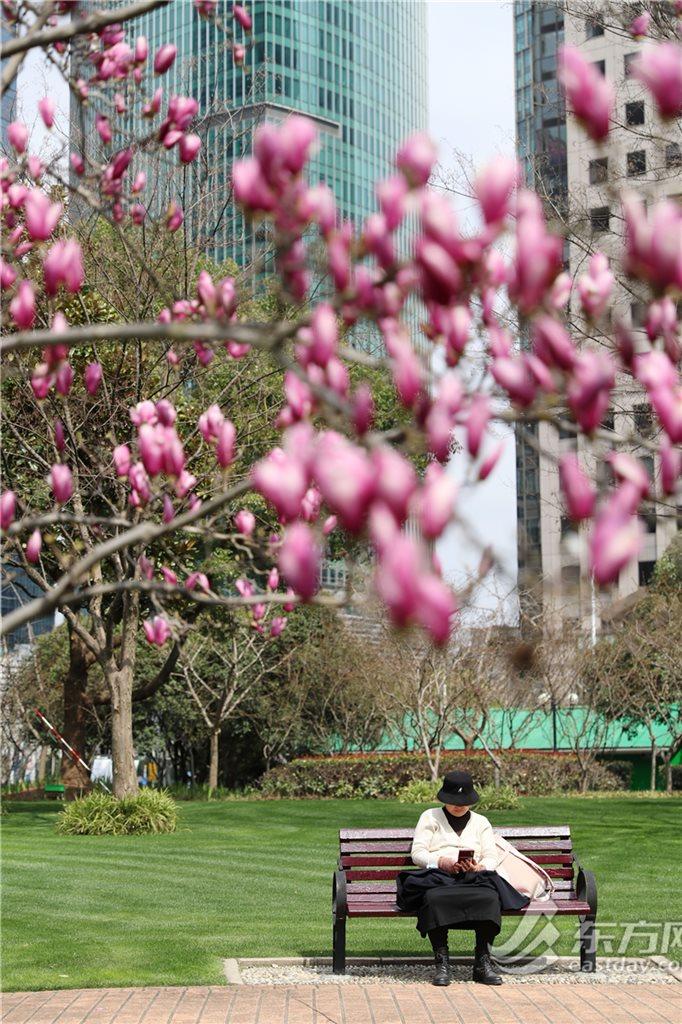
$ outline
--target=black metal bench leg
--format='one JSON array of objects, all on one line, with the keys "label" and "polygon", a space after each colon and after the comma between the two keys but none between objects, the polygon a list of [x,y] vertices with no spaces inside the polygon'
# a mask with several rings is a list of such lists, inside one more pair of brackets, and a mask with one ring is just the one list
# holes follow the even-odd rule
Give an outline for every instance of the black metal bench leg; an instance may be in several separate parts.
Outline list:
[{"label": "black metal bench leg", "polygon": [[580,968],[582,972],[593,973],[596,969],[596,935],[595,918],[591,916],[580,917]]},{"label": "black metal bench leg", "polygon": [[333,924],[333,973],[344,975],[346,968],[346,917],[340,918],[334,917]]}]

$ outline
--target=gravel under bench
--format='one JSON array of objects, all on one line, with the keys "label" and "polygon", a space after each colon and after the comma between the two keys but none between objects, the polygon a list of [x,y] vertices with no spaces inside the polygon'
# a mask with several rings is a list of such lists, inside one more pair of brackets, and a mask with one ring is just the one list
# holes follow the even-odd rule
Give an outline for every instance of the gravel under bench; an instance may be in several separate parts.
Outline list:
[{"label": "gravel under bench", "polygon": [[[227,983],[249,985],[347,984],[373,984],[380,982],[403,984],[430,983],[433,968],[431,962],[416,959],[406,960],[368,960],[360,958],[349,958],[345,975],[332,974],[331,958],[299,958],[224,960]],[[556,957],[508,972],[498,966],[506,984],[520,984],[532,982],[584,984],[616,983],[651,983],[672,984],[682,979],[678,972],[671,973],[664,965],[649,958],[601,958],[595,973],[580,973],[576,957]],[[451,958],[451,974],[453,982],[471,982],[472,963],[470,959]]]}]

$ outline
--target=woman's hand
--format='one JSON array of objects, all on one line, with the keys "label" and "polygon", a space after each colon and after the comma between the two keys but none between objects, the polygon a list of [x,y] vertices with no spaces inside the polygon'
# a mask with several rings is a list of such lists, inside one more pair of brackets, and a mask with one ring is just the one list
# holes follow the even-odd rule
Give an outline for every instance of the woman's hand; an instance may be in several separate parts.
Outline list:
[{"label": "woman's hand", "polygon": [[461,872],[463,868],[461,863],[451,858],[445,857],[440,857],[438,861],[438,869],[450,875],[455,875]]}]

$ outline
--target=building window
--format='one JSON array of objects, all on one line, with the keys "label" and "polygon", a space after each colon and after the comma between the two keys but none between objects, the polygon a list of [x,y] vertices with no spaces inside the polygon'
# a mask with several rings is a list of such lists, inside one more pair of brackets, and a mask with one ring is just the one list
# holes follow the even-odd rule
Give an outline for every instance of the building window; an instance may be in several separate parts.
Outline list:
[{"label": "building window", "polygon": [[636,405],[633,410],[634,423],[635,429],[640,436],[645,437],[651,436],[653,429],[653,422],[651,408],[647,405]]},{"label": "building window", "polygon": [[639,519],[643,526],[646,533],[650,535],[656,533],[656,512],[648,511],[639,514]]},{"label": "building window", "polygon": [[615,420],[613,411],[607,411],[603,419],[600,424],[603,429],[613,432],[615,428]]},{"label": "building window", "polygon": [[605,157],[592,160],[589,163],[589,184],[599,184],[607,181],[608,173],[608,158]]},{"label": "building window", "polygon": [[590,209],[590,221],[593,233],[606,232],[610,230],[610,208],[606,206]]},{"label": "building window", "polygon": [[635,52],[624,55],[624,76],[628,79],[632,73],[632,69],[634,60],[638,57],[638,53]]},{"label": "building window", "polygon": [[645,114],[644,101],[633,101],[625,105],[626,124],[629,126],[635,126],[644,125],[645,121]]},{"label": "building window", "polygon": [[595,69],[603,76],[605,76],[606,70],[606,66],[604,59],[592,62]]},{"label": "building window", "polygon": [[631,320],[631,325],[633,328],[640,329],[644,328],[646,322],[648,307],[645,302],[636,301],[630,304]]},{"label": "building window", "polygon": [[568,516],[562,515],[560,518],[560,535],[563,540],[568,535],[576,531],[572,521]]},{"label": "building window", "polygon": [[639,563],[639,586],[647,586],[651,581],[655,566],[655,561],[643,561]]},{"label": "building window", "polygon": [[585,20],[585,28],[586,38],[590,39],[605,35],[604,34],[604,25],[596,18],[592,17]]},{"label": "building window", "polygon": [[682,149],[678,143],[671,143],[666,146],[665,156],[667,168],[678,167],[682,165]]},{"label": "building window", "polygon": [[646,150],[639,150],[627,153],[626,160],[626,169],[628,177],[638,176],[646,173]]}]

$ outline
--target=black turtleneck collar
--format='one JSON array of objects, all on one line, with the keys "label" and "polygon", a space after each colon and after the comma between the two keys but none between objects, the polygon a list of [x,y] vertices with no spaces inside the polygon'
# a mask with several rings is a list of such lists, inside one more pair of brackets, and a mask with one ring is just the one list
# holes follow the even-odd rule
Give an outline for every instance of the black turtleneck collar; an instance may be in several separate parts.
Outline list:
[{"label": "black turtleneck collar", "polygon": [[449,825],[459,835],[469,822],[471,816],[471,812],[469,809],[463,816],[456,816],[451,814],[443,804],[443,810]]}]

